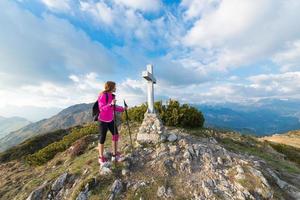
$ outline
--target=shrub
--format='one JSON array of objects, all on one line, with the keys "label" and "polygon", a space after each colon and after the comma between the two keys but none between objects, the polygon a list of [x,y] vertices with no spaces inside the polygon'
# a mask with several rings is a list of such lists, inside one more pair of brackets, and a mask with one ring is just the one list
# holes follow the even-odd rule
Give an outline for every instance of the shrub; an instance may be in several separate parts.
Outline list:
[{"label": "shrub", "polygon": [[60,140],[66,135],[70,132],[67,128],[66,130],[63,129],[55,131],[36,136],[32,138],[26,140],[20,144],[17,145],[11,148],[0,154],[0,162],[7,162],[16,159],[24,158],[23,157],[34,153],[52,143]]},{"label": "shrub", "polygon": [[[147,104],[143,104],[139,106],[135,106],[127,110],[128,114],[130,120],[135,121],[140,123],[142,122],[144,117],[144,114],[147,110]],[[124,122],[126,119],[125,112],[123,112],[122,115],[122,121]]]},{"label": "shrub", "polygon": [[52,143],[39,151],[26,157],[26,161],[31,165],[41,165],[52,159],[56,154],[65,150],[72,145],[72,143],[81,138],[87,135],[93,134],[97,134],[98,132],[98,127],[96,123],[94,123],[81,128],[73,128],[68,135],[64,136],[62,140]]},{"label": "shrub", "polygon": [[[197,108],[192,107],[187,104],[180,105],[178,101],[170,99],[165,106],[164,104],[163,106],[162,101],[159,101],[155,102],[154,106],[156,111],[160,116],[164,124],[168,126],[183,127],[187,127],[191,128],[198,127],[203,127],[204,122],[204,118],[202,112],[196,109]],[[147,104],[143,103],[145,104],[128,109],[128,113],[130,121],[135,121],[141,123],[144,117],[144,114],[147,110]],[[122,120],[125,120],[125,113],[123,113],[122,116]]]}]

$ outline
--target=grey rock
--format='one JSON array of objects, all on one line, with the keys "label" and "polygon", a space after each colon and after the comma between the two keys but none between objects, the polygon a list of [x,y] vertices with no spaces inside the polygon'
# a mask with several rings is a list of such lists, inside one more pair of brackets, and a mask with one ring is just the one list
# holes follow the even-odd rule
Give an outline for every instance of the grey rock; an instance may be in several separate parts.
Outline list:
[{"label": "grey rock", "polygon": [[163,134],[160,136],[160,142],[166,142],[167,140],[167,136]]},{"label": "grey rock", "polygon": [[162,186],[158,188],[157,192],[157,196],[160,197],[164,197],[164,196],[166,192],[166,188],[163,186]]},{"label": "grey rock", "polygon": [[122,169],[122,175],[124,176],[128,175],[129,171],[128,169]]},{"label": "grey rock", "polygon": [[101,167],[101,169],[105,167],[106,168],[110,168],[112,165],[112,163],[110,162],[105,162]]},{"label": "grey rock", "polygon": [[135,191],[142,187],[146,186],[147,184],[147,183],[143,181],[139,181],[139,182],[133,185],[133,190]]},{"label": "grey rock", "polygon": [[111,169],[107,167],[103,167],[105,166],[101,167],[100,172],[101,175],[107,175],[112,173]]},{"label": "grey rock", "polygon": [[260,179],[265,186],[269,187],[269,185],[267,181],[263,175],[260,171],[251,167],[249,169],[252,174]]},{"label": "grey rock", "polygon": [[137,141],[141,143],[155,143],[159,142],[160,138],[160,135],[164,133],[163,132],[164,129],[158,114],[154,113],[147,113],[147,111],[144,115],[144,118],[137,136]]},{"label": "grey rock", "polygon": [[88,191],[89,193],[88,189],[89,190],[88,186],[86,186],[84,191],[81,191],[77,197],[76,200],[88,200]]},{"label": "grey rock", "polygon": [[189,173],[193,172],[191,170],[191,161],[188,159],[180,163],[180,170],[183,171],[188,171]]},{"label": "grey rock", "polygon": [[194,156],[195,154],[195,153],[194,149],[192,145],[191,144],[188,148],[189,153],[190,151],[191,156]]},{"label": "grey rock", "polygon": [[239,165],[236,166],[237,174],[235,176],[236,179],[245,179],[245,177],[243,168]]},{"label": "grey rock", "polygon": [[66,182],[68,177],[68,173],[66,172],[64,173],[58,177],[52,185],[51,188],[53,191],[57,192],[64,187],[64,186]]},{"label": "grey rock", "polygon": [[121,193],[123,189],[123,185],[120,179],[116,179],[112,185],[111,190],[110,188],[111,194],[109,198],[109,200],[111,200],[115,199],[116,196]]},{"label": "grey rock", "polygon": [[164,195],[168,198],[172,198],[174,196],[171,188],[169,187],[166,192],[166,195]]},{"label": "grey rock", "polygon": [[296,199],[300,199],[300,193],[299,188],[298,190],[295,186],[291,185],[284,181],[279,178],[276,174],[276,173],[271,170],[272,169],[267,168],[267,170],[269,173],[275,180],[277,184],[280,188],[284,190]]},{"label": "grey rock", "polygon": [[192,159],[192,157],[189,151],[187,150],[186,150],[183,155],[184,158],[188,159]]},{"label": "grey rock", "polygon": [[47,189],[48,186],[47,181],[45,182],[40,186],[33,191],[31,193],[26,200],[38,200],[42,199],[44,193]]},{"label": "grey rock", "polygon": [[112,155],[113,154],[109,151],[105,151],[107,152],[104,152],[104,156],[109,160],[111,159]]},{"label": "grey rock", "polygon": [[216,138],[210,137],[209,140],[211,143],[215,144],[219,143],[214,139]]},{"label": "grey rock", "polygon": [[220,165],[223,165],[223,161],[221,157],[219,157],[218,156],[217,161]]},{"label": "grey rock", "polygon": [[172,133],[172,135],[171,133],[168,137],[168,141],[171,142],[175,142],[177,139],[177,135]]},{"label": "grey rock", "polygon": [[243,168],[239,165],[237,165],[236,168],[238,173],[243,174],[244,174],[244,172]]}]

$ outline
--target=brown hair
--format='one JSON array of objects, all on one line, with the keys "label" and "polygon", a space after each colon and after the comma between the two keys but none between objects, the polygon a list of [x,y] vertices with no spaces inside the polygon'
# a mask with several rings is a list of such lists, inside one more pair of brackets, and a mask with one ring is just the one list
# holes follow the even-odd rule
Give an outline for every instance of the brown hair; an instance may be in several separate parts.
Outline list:
[{"label": "brown hair", "polygon": [[115,82],[111,81],[107,81],[104,86],[104,90],[100,93],[109,92],[110,92],[115,88],[116,84]]}]

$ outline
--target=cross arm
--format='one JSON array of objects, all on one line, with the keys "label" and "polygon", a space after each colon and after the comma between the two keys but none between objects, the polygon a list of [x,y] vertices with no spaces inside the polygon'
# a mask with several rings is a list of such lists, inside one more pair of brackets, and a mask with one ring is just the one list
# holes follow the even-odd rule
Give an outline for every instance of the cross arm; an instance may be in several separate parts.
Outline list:
[{"label": "cross arm", "polygon": [[147,71],[143,71],[142,74],[143,78],[144,78],[149,81],[151,81],[155,84],[156,83],[156,79],[154,78],[153,74],[152,74]]}]

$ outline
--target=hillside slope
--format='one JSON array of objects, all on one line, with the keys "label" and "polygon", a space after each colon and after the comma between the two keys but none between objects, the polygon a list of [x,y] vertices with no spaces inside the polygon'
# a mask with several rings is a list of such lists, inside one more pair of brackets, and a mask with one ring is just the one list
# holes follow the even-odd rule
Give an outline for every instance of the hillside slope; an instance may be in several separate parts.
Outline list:
[{"label": "hillside slope", "polygon": [[[24,160],[20,159],[0,164],[0,195],[1,199],[58,199],[76,199],[80,200],[117,199],[127,200],[132,199],[292,199],[300,199],[300,169],[298,164],[290,161],[282,154],[277,152],[267,143],[258,141],[255,137],[243,136],[233,132],[224,132],[213,129],[194,129],[190,130],[167,127],[167,135],[161,138],[161,142],[155,145],[136,145],[133,153],[129,147],[129,139],[126,127],[120,126],[121,140],[120,144],[122,151],[125,155],[125,160],[118,164],[109,164],[99,170],[97,159],[97,129],[86,126],[76,130],[83,132],[85,136],[75,142],[64,151],[58,153],[46,163],[39,166],[32,166],[26,165]],[[108,134],[106,146],[106,156],[110,157],[111,134]],[[131,124],[134,139],[138,130],[139,124]]]},{"label": "hillside slope", "polygon": [[296,131],[291,131],[284,134],[277,134],[270,136],[262,137],[261,140],[266,140],[272,142],[278,143],[280,144],[289,145],[300,149],[300,130],[294,130]]},{"label": "hillside slope", "polygon": [[45,133],[61,129],[65,129],[73,126],[80,125],[92,121],[91,110],[92,104],[78,104],[67,108],[63,110],[56,115],[48,119],[45,119],[28,125],[16,131],[10,133],[4,137],[0,139],[0,152],[5,150],[13,146],[18,144],[31,137]]}]

